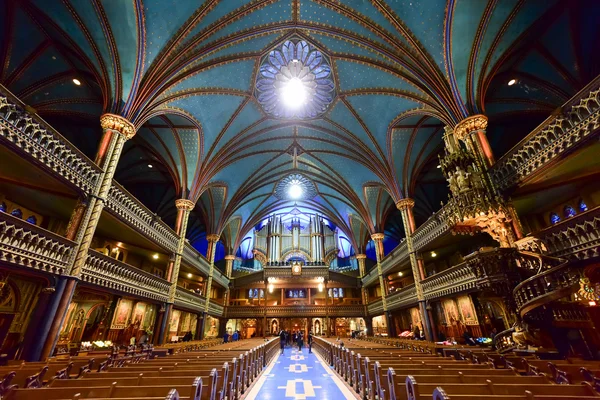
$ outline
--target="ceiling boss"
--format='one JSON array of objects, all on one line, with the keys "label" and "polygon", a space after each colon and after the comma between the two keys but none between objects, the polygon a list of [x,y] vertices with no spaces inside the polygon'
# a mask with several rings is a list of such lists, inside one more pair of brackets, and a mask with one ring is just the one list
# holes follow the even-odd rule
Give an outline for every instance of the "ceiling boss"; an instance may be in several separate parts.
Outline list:
[{"label": "ceiling boss", "polygon": [[316,118],[325,113],[335,97],[335,86],[329,60],[324,54],[302,39],[291,39],[269,52],[262,60],[256,83],[256,96],[266,113],[274,117],[284,119],[307,119]]}]

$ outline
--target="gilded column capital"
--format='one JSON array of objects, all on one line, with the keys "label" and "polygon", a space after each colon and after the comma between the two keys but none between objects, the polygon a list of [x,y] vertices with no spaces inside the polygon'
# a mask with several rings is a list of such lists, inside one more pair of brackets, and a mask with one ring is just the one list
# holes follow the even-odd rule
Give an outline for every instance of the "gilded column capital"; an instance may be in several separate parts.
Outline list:
[{"label": "gilded column capital", "polygon": [[206,237],[209,242],[216,242],[220,239],[220,235],[216,234],[208,234]]},{"label": "gilded column capital", "polygon": [[364,254],[356,254],[355,256],[357,260],[364,259],[366,259],[367,256]]},{"label": "gilded column capital", "polygon": [[395,203],[398,210],[412,209],[414,206],[415,202],[413,199],[409,198],[404,198]]},{"label": "gilded column capital", "polygon": [[479,114],[468,117],[464,119],[455,126],[454,130],[454,134],[457,139],[462,140],[469,134],[474,131],[483,130],[487,128],[488,123],[488,119],[485,115]]},{"label": "gilded column capital", "polygon": [[376,241],[380,241],[384,239],[385,236],[384,233],[375,233],[371,235],[372,240]]},{"label": "gilded column capital", "polygon": [[115,114],[108,113],[101,115],[100,120],[101,125],[102,129],[107,130],[112,130],[117,132],[124,136],[127,140],[131,138],[136,134],[136,129],[134,125],[129,121],[123,117]]},{"label": "gilded column capital", "polygon": [[184,210],[191,211],[195,207],[195,203],[189,200],[185,199],[177,199],[175,202],[176,208],[179,210]]},{"label": "gilded column capital", "polygon": [[224,258],[226,260],[231,261],[235,260],[236,256],[234,255],[225,255]]}]

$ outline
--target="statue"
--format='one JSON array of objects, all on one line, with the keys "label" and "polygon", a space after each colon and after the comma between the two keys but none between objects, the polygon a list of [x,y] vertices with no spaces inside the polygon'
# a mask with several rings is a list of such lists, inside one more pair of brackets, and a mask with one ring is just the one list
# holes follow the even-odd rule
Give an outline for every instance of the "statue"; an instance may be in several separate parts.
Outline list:
[{"label": "statue", "polygon": [[464,192],[469,190],[470,189],[469,184],[469,174],[465,172],[457,166],[456,169],[456,173],[455,171],[456,178],[460,192]]},{"label": "statue", "polygon": [[539,347],[540,343],[539,332],[537,331],[533,332],[526,323],[518,323],[514,325],[515,330],[512,334],[513,341],[521,348],[527,348],[530,346]]},{"label": "statue", "polygon": [[474,166],[469,166],[467,169],[467,174],[469,175],[470,179],[470,183],[473,188],[477,190],[482,190],[484,187],[483,176],[481,172],[482,171],[476,170],[472,167]]},{"label": "statue", "polygon": [[450,173],[448,179],[449,187],[451,192],[454,194],[458,193],[459,187],[458,189],[458,184],[455,175],[452,173]]}]

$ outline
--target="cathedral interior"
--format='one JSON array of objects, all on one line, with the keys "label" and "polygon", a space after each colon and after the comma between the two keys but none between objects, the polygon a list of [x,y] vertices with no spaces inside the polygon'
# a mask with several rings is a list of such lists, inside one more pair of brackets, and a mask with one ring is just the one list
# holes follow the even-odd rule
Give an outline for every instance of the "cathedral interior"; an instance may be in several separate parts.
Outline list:
[{"label": "cathedral interior", "polygon": [[[477,392],[488,378],[473,376],[467,389],[450,380],[438,382],[391,364],[375,348],[431,359],[516,372],[492,383],[509,387],[510,378],[534,393],[528,398],[565,399],[600,397],[600,2],[591,0],[0,0],[0,395],[11,399],[73,399],[65,393],[81,379],[103,379],[120,370],[162,366],[161,355],[204,351],[219,366],[202,376],[197,393],[163,390],[148,382],[137,392],[118,380],[110,391],[71,391],[87,398],[187,398],[237,400],[238,398],[466,399],[471,394],[517,400],[524,392]],[[285,365],[274,364],[280,345],[288,352],[292,336],[308,343],[313,351],[293,350]],[[220,351],[246,354],[221,369]],[[318,366],[305,370],[304,357],[314,357]],[[561,395],[541,386],[560,386]]]}]

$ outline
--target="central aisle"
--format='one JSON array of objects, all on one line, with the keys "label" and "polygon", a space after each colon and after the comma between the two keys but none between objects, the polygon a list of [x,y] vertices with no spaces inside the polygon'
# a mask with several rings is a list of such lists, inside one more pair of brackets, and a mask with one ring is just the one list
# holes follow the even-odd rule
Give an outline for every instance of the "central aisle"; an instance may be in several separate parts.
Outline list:
[{"label": "central aisle", "polygon": [[248,394],[246,399],[250,400],[257,399],[263,400],[282,399],[290,399],[303,400],[313,398],[320,399],[353,400],[357,399],[348,388],[334,374],[332,370],[322,364],[321,360],[313,353],[309,355],[307,347],[300,353],[297,348],[286,348],[284,354],[279,356],[277,360],[266,370],[255,386]]}]

